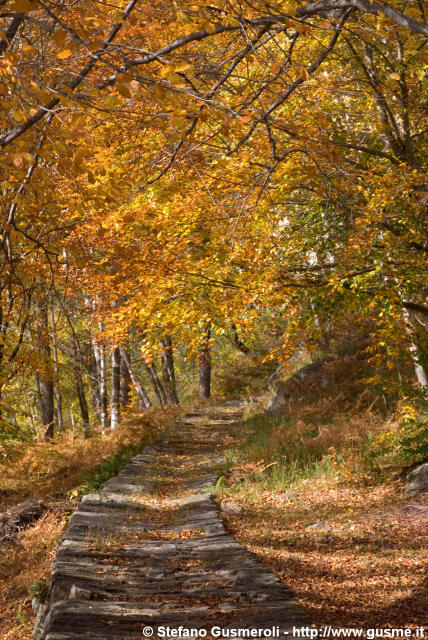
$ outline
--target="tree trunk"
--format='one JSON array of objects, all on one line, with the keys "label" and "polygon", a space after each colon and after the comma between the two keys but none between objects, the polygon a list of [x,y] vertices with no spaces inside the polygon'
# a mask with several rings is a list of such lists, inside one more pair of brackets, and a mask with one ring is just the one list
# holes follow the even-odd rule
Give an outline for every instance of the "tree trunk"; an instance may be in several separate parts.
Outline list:
[{"label": "tree trunk", "polygon": [[[412,359],[415,373],[418,382],[422,389],[428,389],[428,374],[422,362],[420,350],[418,344],[418,337],[414,322],[414,318],[409,310],[402,304],[401,308],[406,332],[408,337],[409,352]],[[398,286],[398,293],[401,303],[403,299],[403,296],[400,287],[399,281],[396,277],[395,280]]]},{"label": "tree trunk", "polygon": [[39,381],[39,387],[40,391],[39,396],[40,411],[42,423],[46,429],[44,438],[47,440],[51,439],[54,435],[54,419],[55,415],[54,406],[54,387],[53,382],[46,377],[46,374],[38,373]]},{"label": "tree trunk", "polygon": [[[98,420],[104,432],[107,422],[107,400],[105,376],[105,361],[102,347],[96,343],[95,339],[91,337],[87,344],[88,352],[88,368],[90,376],[91,388],[92,404]],[[84,293],[85,305],[91,312],[94,308],[94,304],[88,295]],[[101,323],[98,328],[102,329]]]},{"label": "tree trunk", "polygon": [[95,345],[93,340],[90,340],[87,345],[88,368],[89,370],[92,402],[93,408],[96,414],[99,423],[101,423],[101,405],[100,384],[99,373],[95,351]]},{"label": "tree trunk", "polygon": [[99,383],[100,409],[101,426],[103,433],[107,426],[107,413],[108,409],[107,396],[106,367],[105,349],[104,345],[99,344],[93,339],[93,348],[97,371],[97,376]]},{"label": "tree trunk", "polygon": [[151,402],[145,390],[132,367],[130,361],[128,354],[123,347],[120,347],[121,369],[122,372],[122,367],[126,367],[129,376],[137,394],[138,401],[140,408],[147,409],[151,407]]},{"label": "tree trunk", "polygon": [[88,407],[86,399],[81,366],[78,350],[78,345],[75,337],[73,335],[71,344],[73,364],[73,371],[78,399],[81,413],[83,430],[85,437],[91,437],[91,431]]},{"label": "tree trunk", "polygon": [[55,388],[56,410],[56,415],[58,430],[60,433],[65,431],[62,406],[62,399],[60,385],[60,379],[59,364],[57,340],[56,327],[53,304],[51,299],[50,312],[52,331],[52,337],[53,355],[55,379]]},{"label": "tree trunk", "polygon": [[244,354],[246,355],[248,354],[250,350],[242,341],[239,336],[236,325],[233,323],[231,323],[232,335],[233,335],[232,340],[233,343],[236,348]]},{"label": "tree trunk", "polygon": [[428,374],[422,363],[420,351],[418,347],[418,338],[411,313],[403,307],[402,310],[404,320],[407,334],[409,339],[409,350],[413,363],[416,377],[420,386],[424,389],[428,388]]},{"label": "tree trunk", "polygon": [[210,325],[208,325],[199,351],[199,399],[207,399],[210,397],[211,385],[211,351],[210,342],[211,330]]},{"label": "tree trunk", "polygon": [[40,413],[40,417],[42,424],[45,429],[44,438],[46,441],[50,439],[54,436],[54,408],[53,387],[52,382],[49,388],[49,381],[42,377],[42,376],[38,370],[35,374],[36,391]]},{"label": "tree trunk", "polygon": [[166,336],[160,341],[163,348],[161,356],[163,385],[165,389],[168,402],[172,404],[179,404],[179,402],[176,387],[174,366],[172,344],[170,336]]},{"label": "tree trunk", "polygon": [[104,345],[100,345],[99,348],[100,358],[99,362],[100,366],[99,374],[100,386],[101,410],[101,424],[103,429],[107,428],[108,418],[108,408],[107,385],[106,356],[106,351]]},{"label": "tree trunk", "polygon": [[44,361],[44,367],[36,373],[36,386],[39,403],[41,420],[42,424],[45,429],[44,440],[50,440],[54,435],[55,410],[54,409],[54,386],[50,369],[51,351],[49,341],[49,330],[47,310],[47,306],[39,303],[38,307],[39,317],[38,338],[40,346],[40,351]]},{"label": "tree trunk", "polygon": [[144,363],[153,387],[158,402],[161,406],[167,403],[167,399],[165,390],[163,385],[160,380],[158,375],[156,366],[154,362],[150,365],[145,359]]},{"label": "tree trunk", "polygon": [[123,347],[120,347],[120,403],[122,408],[124,408],[128,405],[130,401],[131,379],[130,371],[129,366],[129,359],[128,355]]},{"label": "tree trunk", "polygon": [[112,352],[112,376],[111,399],[111,429],[113,429],[119,424],[120,420],[120,347],[115,347]]}]

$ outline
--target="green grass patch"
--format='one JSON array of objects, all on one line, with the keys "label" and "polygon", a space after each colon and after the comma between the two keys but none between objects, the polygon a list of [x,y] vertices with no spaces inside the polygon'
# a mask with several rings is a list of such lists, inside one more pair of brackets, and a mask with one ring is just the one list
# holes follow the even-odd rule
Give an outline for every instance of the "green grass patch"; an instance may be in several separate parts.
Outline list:
[{"label": "green grass patch", "polygon": [[84,476],[82,484],[73,491],[74,497],[81,497],[87,494],[97,492],[102,484],[114,476],[118,474],[121,469],[136,455],[142,452],[145,447],[149,442],[151,438],[146,435],[139,444],[133,445],[129,445],[121,449],[112,457],[102,460],[100,464],[91,472]]},{"label": "green grass patch", "polygon": [[267,490],[281,491],[307,479],[336,477],[338,472],[338,452],[332,455],[325,446],[318,446],[319,427],[313,421],[299,430],[295,419],[283,416],[274,417],[263,414],[253,414],[246,417],[244,424],[245,437],[240,447],[226,452],[226,460],[218,469],[219,480],[216,486],[216,492],[244,492],[253,488],[256,484],[260,491]]}]

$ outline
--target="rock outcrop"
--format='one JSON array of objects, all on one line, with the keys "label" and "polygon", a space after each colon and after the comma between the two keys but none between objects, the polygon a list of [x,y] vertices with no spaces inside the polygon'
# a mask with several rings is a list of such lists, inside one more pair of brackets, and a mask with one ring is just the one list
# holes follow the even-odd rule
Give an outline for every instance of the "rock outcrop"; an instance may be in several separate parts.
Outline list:
[{"label": "rock outcrop", "polygon": [[404,495],[408,496],[417,495],[424,492],[428,491],[428,461],[418,465],[411,471],[407,474],[406,481],[406,485],[404,489]]},{"label": "rock outcrop", "polygon": [[277,382],[275,386],[275,394],[270,400],[267,406],[267,412],[272,413],[276,413],[285,408],[290,400],[298,398],[307,398],[321,389],[325,389],[333,385],[334,381],[325,366],[334,359],[330,357],[313,362],[301,368],[284,381]]}]

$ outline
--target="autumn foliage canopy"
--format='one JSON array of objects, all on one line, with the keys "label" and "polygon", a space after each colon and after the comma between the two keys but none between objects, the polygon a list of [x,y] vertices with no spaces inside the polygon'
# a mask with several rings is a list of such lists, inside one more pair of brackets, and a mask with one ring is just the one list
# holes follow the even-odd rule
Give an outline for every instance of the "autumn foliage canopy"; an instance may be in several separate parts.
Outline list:
[{"label": "autumn foliage canopy", "polygon": [[350,322],[370,326],[372,354],[393,371],[397,358],[413,359],[423,385],[427,319],[426,228],[427,205],[427,6],[422,2],[351,0],[286,1],[196,0],[106,3],[95,1],[0,0],[0,172],[2,188],[0,227],[0,386],[4,407],[8,407],[8,386],[26,371],[39,369],[47,333],[43,309],[52,298],[59,313],[87,315],[98,339],[119,345],[133,329],[143,334],[148,358],[163,334],[197,347],[203,327],[212,326],[212,339],[234,327],[242,340],[251,334],[253,324],[262,317],[267,325],[288,319],[282,354],[292,354],[301,340],[318,338],[330,325]]}]

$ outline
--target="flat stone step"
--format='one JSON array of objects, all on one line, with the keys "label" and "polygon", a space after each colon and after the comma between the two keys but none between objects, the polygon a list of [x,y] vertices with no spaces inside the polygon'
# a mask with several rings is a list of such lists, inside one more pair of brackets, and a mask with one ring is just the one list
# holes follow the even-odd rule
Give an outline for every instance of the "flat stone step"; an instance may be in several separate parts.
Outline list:
[{"label": "flat stone step", "polygon": [[34,634],[35,640],[142,640],[150,626],[156,638],[159,628],[167,626],[206,630],[209,639],[212,627],[254,629],[274,628],[277,634],[291,638],[293,628],[307,624],[290,590],[225,530],[217,507],[209,491],[217,481],[215,469],[221,460],[225,443],[238,442],[242,432],[239,408],[233,405],[195,411],[173,425],[165,440],[147,448],[100,488],[99,493],[85,496],[72,517],[59,547],[52,570],[47,602],[39,608]]}]

